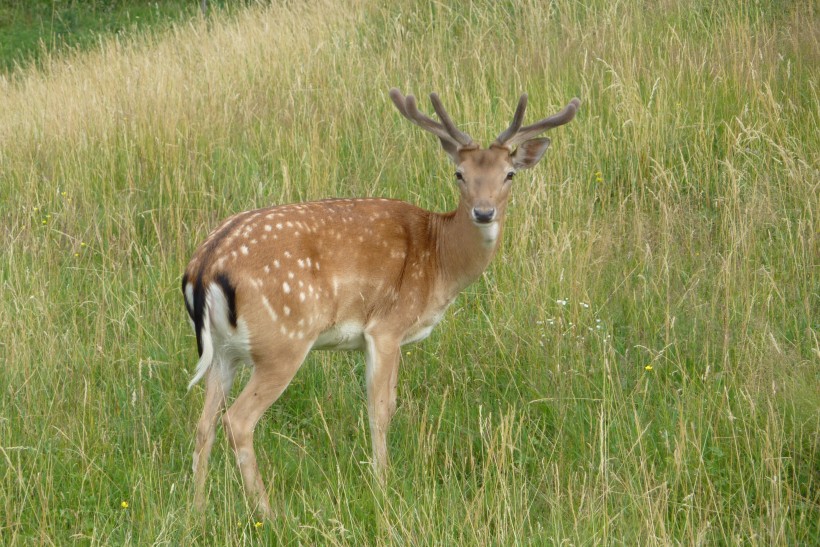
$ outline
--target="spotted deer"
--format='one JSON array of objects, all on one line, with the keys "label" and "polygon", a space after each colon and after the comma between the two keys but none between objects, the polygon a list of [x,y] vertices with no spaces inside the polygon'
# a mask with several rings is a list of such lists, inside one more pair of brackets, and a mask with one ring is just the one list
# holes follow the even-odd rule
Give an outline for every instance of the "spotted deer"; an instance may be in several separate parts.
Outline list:
[{"label": "spotted deer", "polygon": [[236,457],[249,501],[265,516],[271,517],[268,497],[259,472],[253,445],[253,429],[263,414],[285,390],[311,350],[364,350],[366,357],[366,388],[374,473],[382,481],[388,462],[385,433],[396,408],[400,346],[426,338],[461,290],[481,276],[498,248],[514,174],[538,164],[551,140],[535,137],[544,131],[571,122],[581,102],[575,98],[559,113],[522,128],[528,95],[521,95],[511,125],[485,150],[454,125],[436,94],[429,95],[440,122],[419,112],[415,98],[394,88],[388,93],[399,112],[410,121],[437,136],[456,168],[454,175],[460,195],[457,209],[441,215],[392,198],[336,199],[279,206],[242,212],[223,221],[196,250],[181,280],[187,310],[194,327],[200,358],[189,387],[206,378],[204,409],[198,422],[193,459],[196,509],[205,505],[207,464],[215,437],[217,419],[224,409],[239,365],[252,365],[250,380],[222,417],[223,428]]}]

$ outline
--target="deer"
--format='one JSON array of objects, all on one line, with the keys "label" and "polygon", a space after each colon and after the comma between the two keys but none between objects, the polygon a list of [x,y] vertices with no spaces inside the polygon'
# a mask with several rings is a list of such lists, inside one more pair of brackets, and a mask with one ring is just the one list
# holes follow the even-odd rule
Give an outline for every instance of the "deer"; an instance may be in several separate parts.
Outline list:
[{"label": "deer", "polygon": [[[366,396],[372,454],[372,470],[379,484],[384,484],[388,461],[386,435],[397,406],[397,387],[401,346],[427,338],[459,293],[484,273],[500,244],[513,178],[518,171],[535,167],[550,144],[550,138],[535,138],[545,131],[571,122],[581,103],[576,97],[559,113],[522,128],[528,94],[521,95],[510,125],[485,149],[455,125],[434,92],[429,97],[440,122],[420,112],[415,97],[392,87],[388,96],[403,117],[436,136],[455,167],[454,177],[460,195],[456,210],[444,213],[432,212],[403,201],[382,198],[332,199],[275,206],[241,212],[225,219],[195,251],[182,277],[182,291],[200,356],[188,390],[205,378],[204,406],[196,428],[193,458],[194,507],[201,512],[206,504],[206,475],[219,417],[239,468],[248,502],[264,517],[272,518],[269,498],[259,471],[253,444],[254,428],[267,409],[281,396],[311,350],[362,350],[365,354]],[[248,382],[228,408],[227,402],[237,370],[244,364],[252,368]]]}]

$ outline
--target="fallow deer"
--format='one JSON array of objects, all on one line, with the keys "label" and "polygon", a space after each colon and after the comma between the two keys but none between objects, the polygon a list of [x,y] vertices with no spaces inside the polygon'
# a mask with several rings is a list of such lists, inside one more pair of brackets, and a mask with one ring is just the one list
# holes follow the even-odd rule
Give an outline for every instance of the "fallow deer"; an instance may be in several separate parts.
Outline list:
[{"label": "fallow deer", "polygon": [[572,120],[581,102],[575,98],[559,113],[522,128],[528,95],[521,95],[511,125],[485,150],[454,125],[436,94],[429,95],[440,123],[420,112],[412,95],[404,96],[395,88],[388,93],[401,115],[437,136],[456,168],[455,177],[460,194],[457,210],[441,215],[392,199],[336,199],[271,207],[238,213],[221,223],[196,250],[182,277],[182,291],[195,332],[200,358],[188,389],[206,377],[204,409],[198,423],[193,458],[196,509],[205,506],[207,464],[215,437],[216,420],[225,407],[238,366],[244,363],[253,367],[248,383],[222,417],[223,428],[235,454],[249,500],[265,517],[271,515],[268,497],[259,472],[253,445],[253,429],[268,407],[283,393],[311,349],[364,350],[366,355],[366,387],[374,473],[382,481],[387,464],[386,432],[396,406],[400,346],[426,338],[460,291],[481,276],[496,251],[504,223],[507,203],[515,172],[535,166],[551,142],[536,135]]}]

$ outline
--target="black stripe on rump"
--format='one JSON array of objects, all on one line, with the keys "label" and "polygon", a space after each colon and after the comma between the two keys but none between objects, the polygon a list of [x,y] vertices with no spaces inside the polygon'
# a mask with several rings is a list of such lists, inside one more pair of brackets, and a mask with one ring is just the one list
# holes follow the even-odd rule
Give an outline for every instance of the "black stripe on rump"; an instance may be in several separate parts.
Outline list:
[{"label": "black stripe on rump", "polygon": [[194,284],[193,296],[194,302],[194,310],[193,319],[195,328],[197,343],[198,353],[201,358],[203,352],[202,333],[204,326],[205,296],[204,286],[202,282],[202,277],[200,274],[197,278]]},{"label": "black stripe on rump", "polygon": [[218,283],[226,298],[229,309],[229,319],[232,327],[236,328],[237,324],[236,295],[235,287],[225,273],[219,272],[214,279],[216,283]]},{"label": "black stripe on rump", "polygon": [[193,304],[188,301],[186,290],[189,280],[187,273],[184,273],[182,279],[181,288],[187,312],[193,322],[197,341],[198,355],[202,356],[202,344],[201,333],[204,323],[204,292],[200,277],[197,278],[193,286]]},{"label": "black stripe on rump", "polygon": [[[238,223],[245,218],[247,214],[240,214],[221,228],[204,249],[199,261],[199,269],[194,286],[194,302],[193,319],[196,333],[199,355],[202,356],[202,331],[204,327],[205,297],[205,288],[203,280],[207,268],[211,266],[211,260],[216,249]],[[224,283],[218,279],[225,274],[218,274],[216,281],[220,284],[228,300],[230,311],[231,324],[236,327],[235,291],[226,276]]]}]

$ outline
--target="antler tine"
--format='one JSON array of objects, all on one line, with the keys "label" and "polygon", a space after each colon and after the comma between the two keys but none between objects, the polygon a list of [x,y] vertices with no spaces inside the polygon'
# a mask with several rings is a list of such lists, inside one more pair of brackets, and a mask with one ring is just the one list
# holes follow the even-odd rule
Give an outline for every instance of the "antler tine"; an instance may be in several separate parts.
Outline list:
[{"label": "antler tine", "polygon": [[554,115],[520,129],[511,137],[505,142],[510,147],[530,139],[545,131],[565,124],[571,121],[575,116],[581,101],[577,98],[573,98],[567,106],[560,112]]},{"label": "antler tine", "polygon": [[430,99],[434,109],[448,132],[460,145],[465,146],[472,144],[472,138],[468,135],[458,129],[445,110],[441,101],[436,93],[430,93]]},{"label": "antler tine", "polygon": [[495,142],[501,145],[505,144],[507,140],[514,136],[520,128],[523,121],[523,117],[526,109],[528,98],[527,94],[525,93],[521,95],[521,96],[512,121],[509,127],[498,136]]},{"label": "antler tine", "polygon": [[407,112],[411,120],[415,122],[423,128],[435,134],[439,137],[452,142],[457,145],[460,144],[450,134],[443,125],[424,114],[418,109],[415,97],[412,95],[407,95],[405,104]]},{"label": "antler tine", "polygon": [[389,93],[391,99],[402,115],[415,124],[439,137],[439,138],[449,142],[456,146],[461,145],[449,132],[445,126],[420,112],[417,107],[415,97],[411,95],[404,96],[397,88],[392,88]]},{"label": "antler tine", "polygon": [[434,134],[444,141],[448,142],[457,147],[462,146],[468,146],[472,144],[472,140],[470,136],[458,130],[444,109],[437,95],[431,93],[431,100],[436,111],[443,123],[438,122],[419,111],[417,105],[415,97],[411,95],[404,96],[397,88],[392,88],[389,93],[391,99],[402,115],[417,125]]},{"label": "antler tine", "polygon": [[389,91],[389,95],[392,101],[401,114],[409,119],[406,109],[405,104],[405,98],[401,92],[396,88],[391,88]]}]

